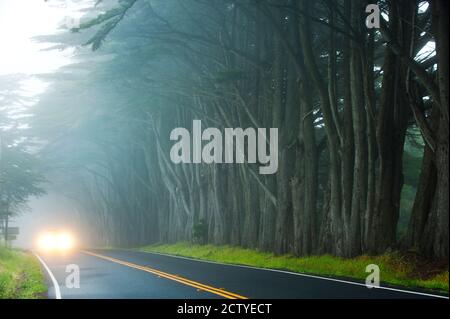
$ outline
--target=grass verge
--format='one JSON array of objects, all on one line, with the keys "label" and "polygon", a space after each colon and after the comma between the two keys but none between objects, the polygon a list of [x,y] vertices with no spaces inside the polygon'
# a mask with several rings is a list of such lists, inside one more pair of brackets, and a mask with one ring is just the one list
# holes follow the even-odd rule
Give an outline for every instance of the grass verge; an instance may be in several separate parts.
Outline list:
[{"label": "grass verge", "polygon": [[376,263],[380,268],[380,276],[383,284],[402,286],[410,288],[432,290],[448,294],[449,276],[448,266],[432,269],[409,256],[396,253],[391,253],[378,256],[369,256],[365,255],[349,259],[340,258],[327,255],[302,257],[296,257],[288,255],[277,256],[273,254],[250,249],[228,246],[198,245],[182,242],[181,243],[162,245],[154,245],[138,248],[142,251],[162,253],[218,262],[292,271],[297,272],[325,276],[364,280],[368,274],[365,270],[367,265]]},{"label": "grass verge", "polygon": [[33,256],[24,252],[4,248],[0,246],[0,299],[37,299],[44,298],[46,290],[47,290],[38,260]]}]

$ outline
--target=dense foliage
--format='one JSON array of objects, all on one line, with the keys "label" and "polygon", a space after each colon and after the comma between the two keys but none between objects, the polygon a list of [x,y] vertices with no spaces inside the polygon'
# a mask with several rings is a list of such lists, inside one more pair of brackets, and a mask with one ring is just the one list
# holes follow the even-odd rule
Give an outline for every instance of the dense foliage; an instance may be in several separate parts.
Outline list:
[{"label": "dense foliage", "polygon": [[[53,166],[52,182],[74,200],[99,244],[124,246],[185,240],[250,247],[272,252],[305,255],[326,253],[347,257],[399,248],[414,249],[430,258],[448,258],[448,37],[447,2],[441,0],[425,1],[395,0],[378,1],[383,12],[381,29],[368,29],[365,24],[367,0],[320,0],[316,1],[268,0],[171,0],[157,1],[121,0],[100,2],[89,11],[78,28],[50,40],[77,48],[78,62],[46,79],[54,82],[51,89],[35,108],[32,132],[47,142],[41,151]],[[177,127],[191,128],[193,119],[202,119],[202,125],[223,129],[227,127],[275,127],[279,129],[279,169],[275,175],[259,175],[256,164],[173,164],[170,159],[170,131]],[[398,232],[403,189],[411,209],[403,218],[403,232]],[[407,135],[415,135],[409,144],[405,149]]]}]

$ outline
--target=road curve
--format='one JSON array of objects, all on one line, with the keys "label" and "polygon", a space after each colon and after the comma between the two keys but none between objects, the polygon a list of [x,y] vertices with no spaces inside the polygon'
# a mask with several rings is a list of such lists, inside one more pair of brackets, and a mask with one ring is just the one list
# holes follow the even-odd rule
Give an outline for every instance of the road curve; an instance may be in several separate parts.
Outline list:
[{"label": "road curve", "polygon": [[[305,275],[300,275],[284,272],[220,264],[151,253],[121,250],[85,250],[66,255],[39,255],[48,283],[48,297],[67,299],[75,298],[80,299],[205,299],[216,298],[241,299],[297,299],[301,298],[314,299],[320,298],[345,299],[386,299],[435,298],[439,297],[425,294],[391,289],[376,288],[370,289],[363,284]],[[73,265],[79,266],[80,284],[79,288],[70,288]],[[69,285],[65,285],[68,279]]]}]

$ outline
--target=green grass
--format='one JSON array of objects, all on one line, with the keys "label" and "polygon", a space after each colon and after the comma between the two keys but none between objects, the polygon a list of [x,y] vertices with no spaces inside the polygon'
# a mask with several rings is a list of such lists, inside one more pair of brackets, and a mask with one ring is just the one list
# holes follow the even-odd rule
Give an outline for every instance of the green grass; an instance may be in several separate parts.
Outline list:
[{"label": "green grass", "polygon": [[368,274],[365,270],[367,265],[376,263],[380,268],[380,275],[382,283],[387,284],[415,288],[434,290],[448,294],[449,273],[447,269],[426,273],[417,269],[417,265],[409,261],[406,257],[396,253],[387,254],[379,256],[361,256],[350,259],[345,259],[327,255],[303,257],[299,258],[288,255],[278,256],[260,251],[229,246],[197,245],[182,242],[168,245],[154,245],[138,248],[143,251],[163,253],[225,263],[245,265],[266,268],[286,270],[297,272],[327,276],[364,280]]},{"label": "green grass", "polygon": [[36,299],[43,298],[46,291],[46,287],[39,263],[34,256],[20,251],[3,248],[0,248],[0,299]]}]

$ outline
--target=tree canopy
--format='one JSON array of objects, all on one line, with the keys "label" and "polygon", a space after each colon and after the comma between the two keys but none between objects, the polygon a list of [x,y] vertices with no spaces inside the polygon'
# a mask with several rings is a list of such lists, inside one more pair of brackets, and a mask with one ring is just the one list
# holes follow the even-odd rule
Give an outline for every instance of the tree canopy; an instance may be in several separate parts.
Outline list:
[{"label": "tree canopy", "polygon": [[[381,28],[366,28],[366,0],[298,0],[160,0],[99,1],[87,11],[80,25],[65,33],[39,39],[54,42],[56,46],[74,46],[77,62],[45,77],[52,85],[33,108],[30,133],[45,143],[40,149],[58,189],[73,198],[102,244],[128,246],[159,242],[189,240],[220,244],[229,244],[294,255],[327,254],[350,257],[367,253],[378,254],[390,249],[412,249],[429,258],[448,259],[448,26],[446,1],[383,0],[378,2],[381,10]],[[170,159],[170,131],[180,126],[190,129],[197,118],[208,128],[278,128],[278,172],[271,175],[258,175],[258,164],[174,164]]]}]

